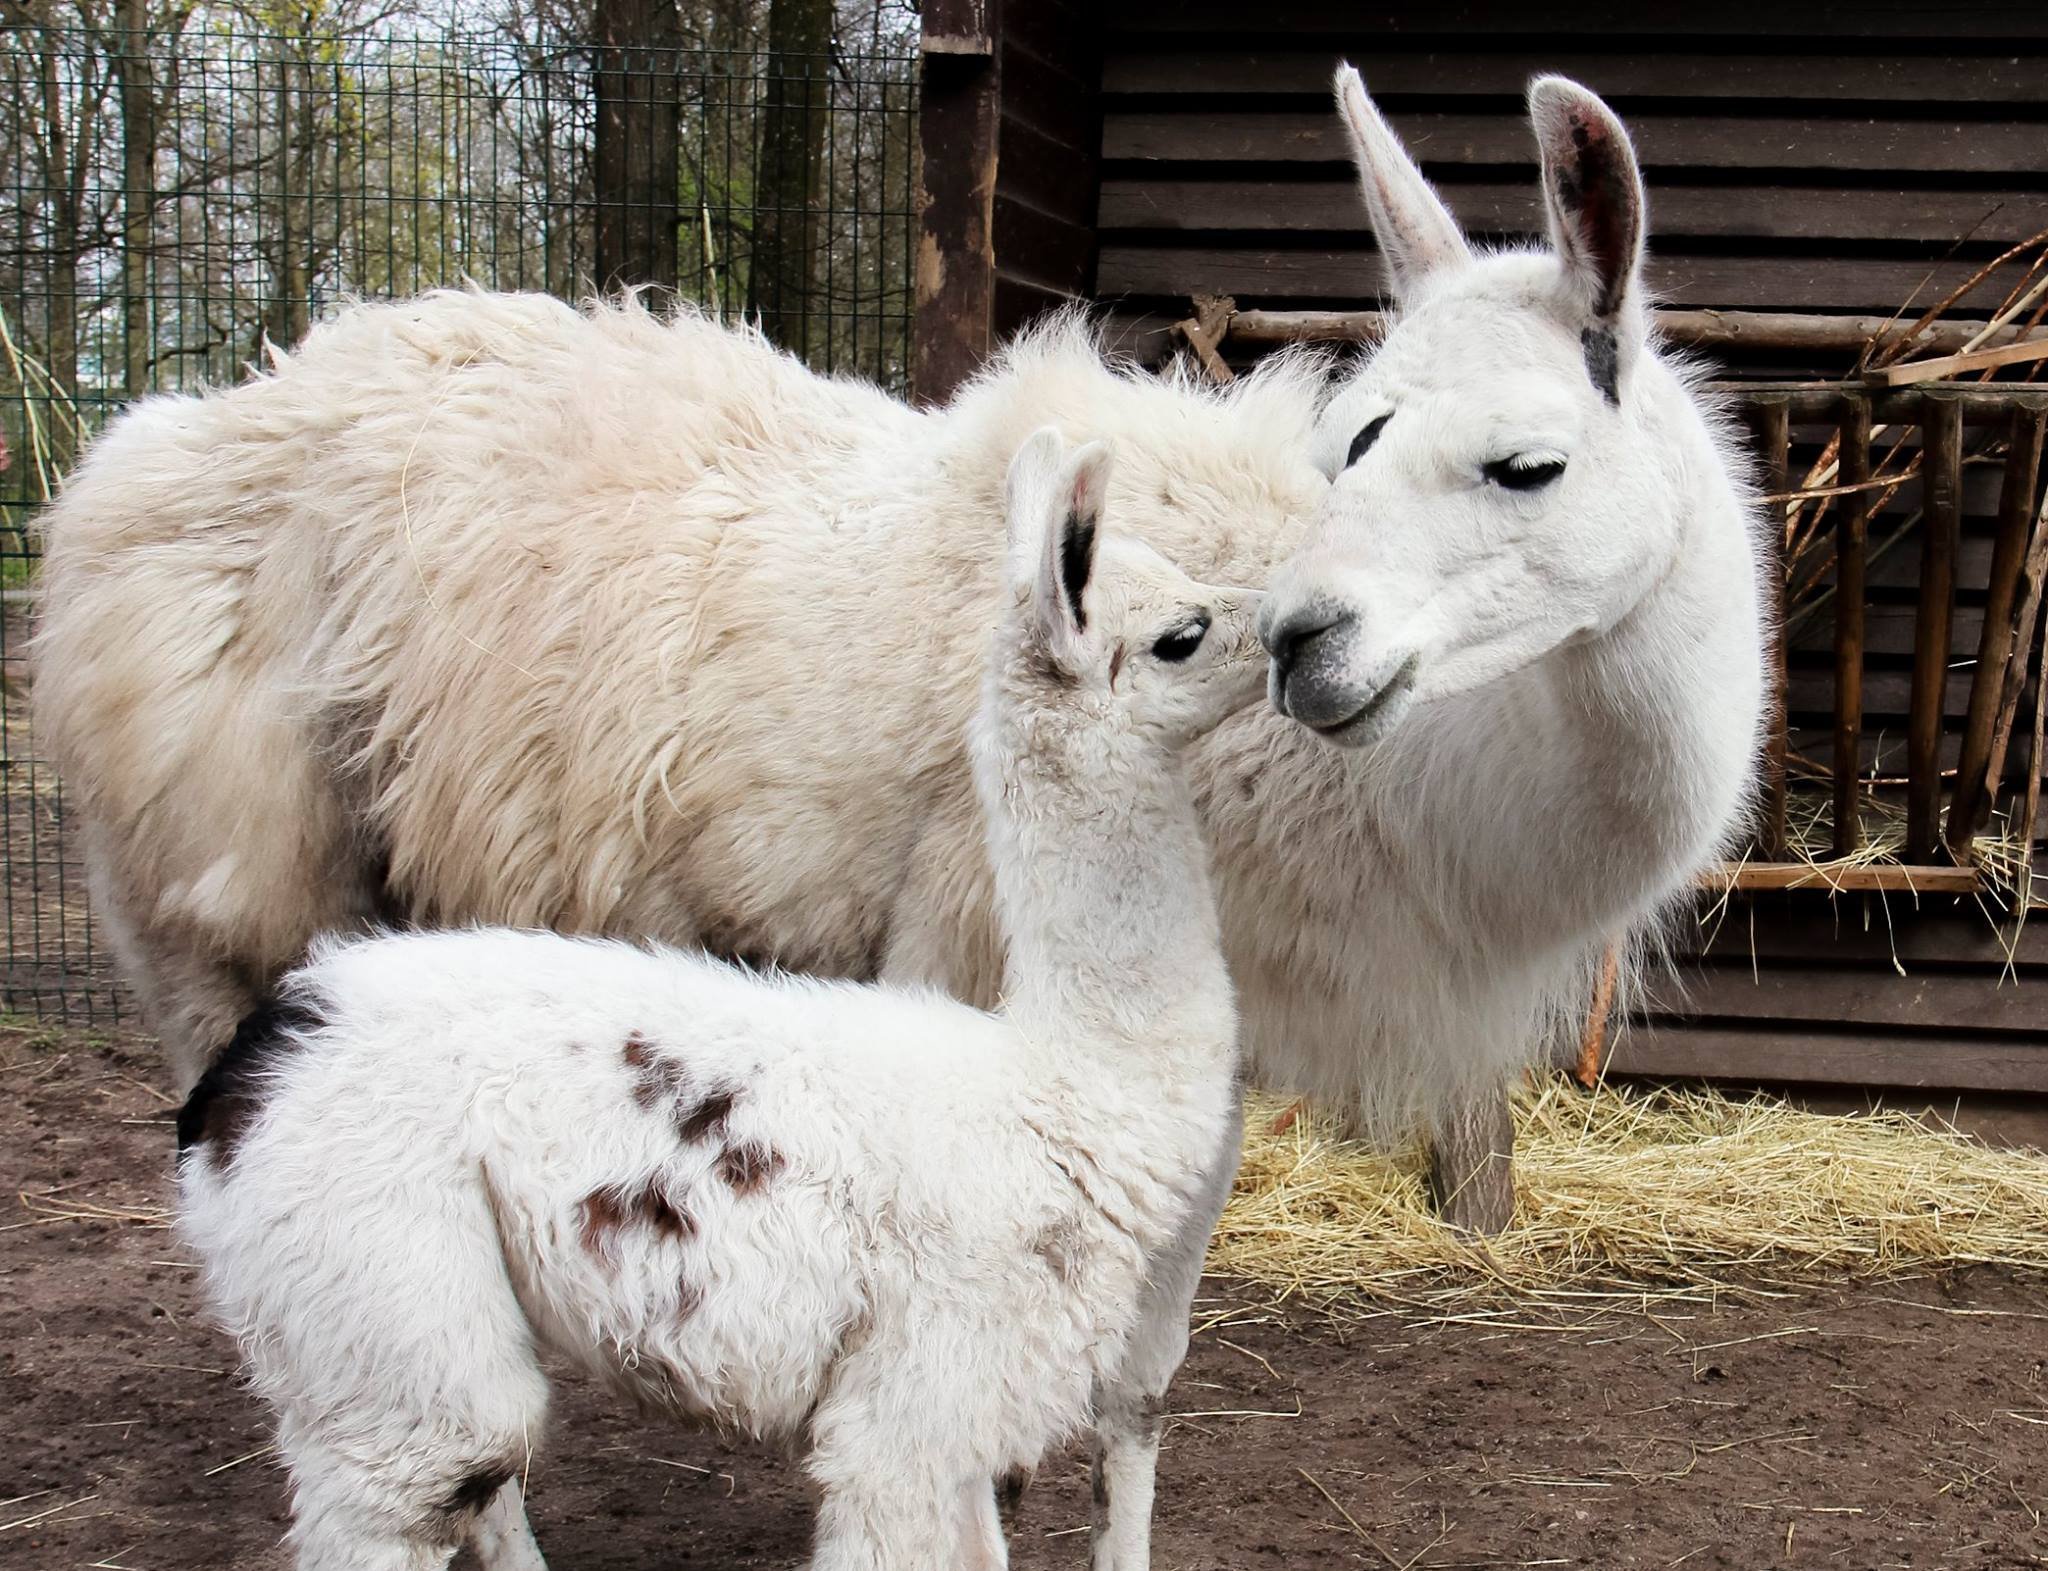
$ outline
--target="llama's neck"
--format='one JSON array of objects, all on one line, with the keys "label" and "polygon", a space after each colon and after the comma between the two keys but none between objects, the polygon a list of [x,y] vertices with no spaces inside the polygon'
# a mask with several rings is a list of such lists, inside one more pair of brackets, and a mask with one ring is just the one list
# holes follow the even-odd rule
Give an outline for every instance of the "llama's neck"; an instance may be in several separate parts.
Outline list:
[{"label": "llama's neck", "polygon": [[1003,1009],[1035,1049],[1061,1059],[1078,1053],[1096,1073],[1146,1081],[1170,1097],[1176,1087],[1209,1094],[1234,1073],[1236,1022],[1203,840],[1179,760],[1127,736],[1107,745],[1062,723],[1064,716],[1000,706],[983,723],[976,763],[997,889],[997,911],[1008,959]]},{"label": "llama's neck", "polygon": [[1505,918],[1518,909],[1532,945],[1542,949],[1548,933],[1621,932],[1713,858],[1740,814],[1753,768],[1762,686],[1759,592],[1754,549],[1738,499],[1718,478],[1722,462],[1689,408],[1670,412],[1671,442],[1696,444],[1687,465],[1716,479],[1698,495],[1682,498],[1676,551],[1639,604],[1601,636],[1558,651],[1498,691],[1480,696],[1457,729],[1484,756],[1459,760],[1474,780],[1517,780],[1514,802],[1474,820],[1495,833],[1469,865],[1486,870],[1486,898]]}]

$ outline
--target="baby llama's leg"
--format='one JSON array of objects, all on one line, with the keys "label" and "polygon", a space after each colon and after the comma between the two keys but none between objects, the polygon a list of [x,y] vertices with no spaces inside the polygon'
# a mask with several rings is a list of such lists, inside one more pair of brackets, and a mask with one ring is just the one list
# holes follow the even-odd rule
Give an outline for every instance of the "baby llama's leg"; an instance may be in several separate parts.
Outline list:
[{"label": "baby llama's leg", "polygon": [[880,1335],[836,1370],[832,1393],[813,1415],[807,1469],[821,1490],[811,1571],[1001,1571],[1004,1562],[991,1482],[994,1460],[972,1455],[972,1425],[955,1405],[968,1386],[960,1371],[974,1362],[961,1341],[929,1332],[923,1345],[914,1348]]},{"label": "baby llama's leg", "polygon": [[1008,1571],[1007,1547],[1002,1520],[995,1493],[986,1483],[976,1480],[968,1486],[961,1503],[962,1518],[961,1547],[956,1562],[963,1571]]},{"label": "baby llama's leg", "polygon": [[387,1215],[360,1217],[358,1229],[320,1258],[280,1312],[246,1344],[257,1387],[279,1411],[278,1446],[291,1475],[297,1571],[442,1571],[463,1542],[476,1538],[489,1571],[540,1571],[541,1563],[525,1531],[517,1484],[544,1429],[548,1390],[481,1188],[442,1196],[440,1207],[402,1195]]},{"label": "baby llama's leg", "polygon": [[472,1531],[471,1541],[483,1571],[546,1571],[545,1562],[530,1529],[524,1509],[522,1481],[514,1477],[503,1485],[479,1517]]},{"label": "baby llama's leg", "polygon": [[1166,1392],[1186,1353],[1190,1308],[1200,1277],[1207,1246],[1236,1176],[1242,1137],[1241,1105],[1173,1248],[1152,1261],[1138,1320],[1117,1377],[1096,1391],[1096,1451],[1094,1469],[1093,1571],[1149,1571],[1151,1526],[1162,1411]]},{"label": "baby llama's leg", "polygon": [[293,1479],[293,1525],[289,1536],[297,1551],[296,1571],[444,1571],[465,1539],[475,1541],[485,1571],[546,1571],[525,1524],[514,1470],[520,1463],[518,1433],[460,1434],[439,1415],[416,1414],[380,1427],[381,1435],[350,1434],[344,1447],[323,1426],[280,1424],[279,1446]]},{"label": "baby llama's leg", "polygon": [[975,1520],[965,1497],[971,1490],[990,1498],[989,1482],[921,1466],[916,1441],[905,1435],[899,1444],[877,1455],[871,1476],[830,1480],[822,1490],[811,1571],[957,1571],[982,1564],[963,1551],[962,1534]]}]

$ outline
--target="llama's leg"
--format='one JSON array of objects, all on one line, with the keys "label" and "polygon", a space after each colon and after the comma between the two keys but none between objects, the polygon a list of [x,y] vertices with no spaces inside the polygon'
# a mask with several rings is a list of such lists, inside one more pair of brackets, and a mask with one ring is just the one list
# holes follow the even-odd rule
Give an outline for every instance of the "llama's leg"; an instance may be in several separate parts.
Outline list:
[{"label": "llama's leg", "polygon": [[947,1478],[917,1465],[917,1447],[906,1438],[903,1444],[877,1448],[871,1461],[875,1476],[829,1482],[822,1490],[811,1571],[962,1571],[962,1567],[982,1568],[972,1556],[978,1520],[968,1494],[977,1495],[993,1506],[993,1495],[987,1479]]},{"label": "llama's leg", "polygon": [[1240,1158],[1243,1113],[1240,1105],[1179,1237],[1171,1248],[1151,1261],[1138,1322],[1115,1380],[1104,1382],[1096,1392],[1093,1571],[1149,1571],[1150,1531],[1163,1404],[1168,1386],[1186,1354],[1190,1307],[1199,1282],[1208,1242],[1230,1192]]},{"label": "llama's leg", "polygon": [[441,1522],[431,1503],[390,1476],[390,1469],[365,1466],[307,1431],[282,1424],[278,1443],[292,1477],[293,1521],[289,1535],[296,1571],[445,1571],[462,1539],[459,1524]]},{"label": "llama's leg", "polygon": [[965,1491],[961,1505],[963,1520],[960,1551],[956,1561],[963,1571],[1008,1571],[1007,1547],[1002,1519],[995,1492],[980,1481],[975,1481]]},{"label": "llama's leg", "polygon": [[516,1478],[506,1482],[479,1516],[470,1535],[482,1571],[546,1571],[545,1561],[533,1536],[524,1509],[522,1484]]},{"label": "llama's leg", "polygon": [[146,1024],[163,1045],[177,1091],[182,1095],[195,1083],[213,1056],[230,1040],[238,1024],[257,1001],[240,970],[209,953],[199,937],[186,928],[154,924],[137,908],[142,891],[131,891],[119,870],[88,834],[85,855],[88,893],[101,935],[113,957],[122,980],[135,992]]}]

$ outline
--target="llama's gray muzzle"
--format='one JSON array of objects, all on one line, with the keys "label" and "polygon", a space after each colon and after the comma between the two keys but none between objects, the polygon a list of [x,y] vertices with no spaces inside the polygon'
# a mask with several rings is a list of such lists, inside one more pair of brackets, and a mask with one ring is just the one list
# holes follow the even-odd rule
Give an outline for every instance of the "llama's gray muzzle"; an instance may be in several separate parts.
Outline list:
[{"label": "llama's gray muzzle", "polygon": [[1275,709],[1338,746],[1361,746],[1379,736],[1405,708],[1418,665],[1415,654],[1405,651],[1394,658],[1372,661],[1364,646],[1363,629],[1357,612],[1337,601],[1316,596],[1279,615],[1272,615],[1275,603],[1269,600],[1260,619],[1259,634],[1270,655],[1269,692]]}]

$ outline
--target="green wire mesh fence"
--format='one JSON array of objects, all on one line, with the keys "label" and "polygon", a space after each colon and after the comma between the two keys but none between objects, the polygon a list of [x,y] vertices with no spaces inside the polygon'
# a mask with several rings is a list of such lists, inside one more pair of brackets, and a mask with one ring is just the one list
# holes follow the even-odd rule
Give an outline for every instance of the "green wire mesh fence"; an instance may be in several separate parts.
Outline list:
[{"label": "green wire mesh fence", "polygon": [[645,283],[729,321],[749,319],[822,370],[854,372],[899,389],[907,382],[916,191],[916,19],[883,1],[824,49],[606,47],[487,38],[293,37],[189,24],[178,37],[31,25],[0,32],[0,791],[1,1010],[87,1023],[121,1018],[125,1004],[89,908],[60,785],[28,733],[26,643],[35,595],[36,519],[80,449],[125,402],[148,392],[230,382],[346,301],[465,282],[573,297],[620,282]]}]

